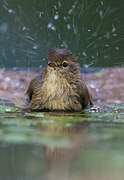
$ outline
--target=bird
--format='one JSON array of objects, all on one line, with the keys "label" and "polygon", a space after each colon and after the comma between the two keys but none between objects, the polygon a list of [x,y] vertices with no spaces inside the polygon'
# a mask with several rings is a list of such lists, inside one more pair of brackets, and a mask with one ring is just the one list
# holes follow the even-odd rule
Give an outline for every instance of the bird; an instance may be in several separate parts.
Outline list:
[{"label": "bird", "polygon": [[47,60],[47,64],[40,73],[39,76],[37,76],[32,80],[31,81],[28,88],[26,92],[28,105],[31,111],[57,111],[72,112],[81,111],[93,105],[92,99],[87,87],[82,77],[82,75],[80,71],[79,61],[78,57],[73,54],[72,53],[72,52],[66,49],[62,48],[53,48],[48,51],[48,54],[46,58]]}]

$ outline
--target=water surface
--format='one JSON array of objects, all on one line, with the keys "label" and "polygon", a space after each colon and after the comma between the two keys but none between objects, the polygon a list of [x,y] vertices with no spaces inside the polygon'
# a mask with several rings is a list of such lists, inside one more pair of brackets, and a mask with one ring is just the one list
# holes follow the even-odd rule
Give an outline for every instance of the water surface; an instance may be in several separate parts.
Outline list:
[{"label": "water surface", "polygon": [[0,179],[13,180],[23,179],[24,180],[59,180],[80,180],[84,179],[87,180],[94,179],[92,180],[101,179],[118,179],[120,180],[124,178],[123,168],[124,170],[124,145],[123,141],[124,137],[124,104],[116,105],[108,105],[104,106],[95,112],[96,109],[89,110],[81,113],[35,113],[19,112],[14,108],[12,108],[8,102],[4,102],[4,107],[2,102],[0,107]]}]

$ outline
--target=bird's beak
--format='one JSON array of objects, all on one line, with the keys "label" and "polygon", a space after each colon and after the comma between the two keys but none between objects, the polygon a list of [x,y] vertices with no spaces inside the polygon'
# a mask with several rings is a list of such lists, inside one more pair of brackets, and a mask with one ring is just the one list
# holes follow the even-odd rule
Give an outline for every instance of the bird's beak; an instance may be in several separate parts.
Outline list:
[{"label": "bird's beak", "polygon": [[56,64],[52,62],[48,62],[48,66],[52,67],[56,67]]}]

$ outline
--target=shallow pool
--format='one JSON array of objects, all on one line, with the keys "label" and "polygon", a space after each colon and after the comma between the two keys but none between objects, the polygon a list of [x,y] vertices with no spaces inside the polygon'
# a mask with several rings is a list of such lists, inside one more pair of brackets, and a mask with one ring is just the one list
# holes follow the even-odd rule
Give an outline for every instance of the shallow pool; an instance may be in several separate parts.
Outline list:
[{"label": "shallow pool", "polygon": [[1,102],[0,109],[0,179],[11,180],[77,180],[83,180],[81,179],[89,180],[104,179],[102,180],[110,179],[108,180],[114,179],[119,180],[124,179],[124,171],[123,173],[124,165],[124,104],[116,105],[106,105],[101,107],[96,113],[94,109],[79,113],[51,113],[53,112],[45,113],[34,113],[20,112],[9,104],[9,102]]}]

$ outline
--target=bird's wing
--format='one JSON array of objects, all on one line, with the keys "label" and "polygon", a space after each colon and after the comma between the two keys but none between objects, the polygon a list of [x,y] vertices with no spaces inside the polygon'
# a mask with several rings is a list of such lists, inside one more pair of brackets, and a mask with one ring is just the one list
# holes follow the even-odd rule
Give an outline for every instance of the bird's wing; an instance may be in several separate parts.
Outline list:
[{"label": "bird's wing", "polygon": [[42,86],[42,76],[40,76],[42,75],[38,76],[32,80],[31,80],[30,84],[26,93],[28,96],[30,102],[32,99],[33,94],[37,91],[36,90]]},{"label": "bird's wing", "polygon": [[84,81],[82,79],[81,87],[80,87],[81,101],[83,108],[85,108],[93,105],[92,99],[90,93],[89,95],[89,91]]}]

